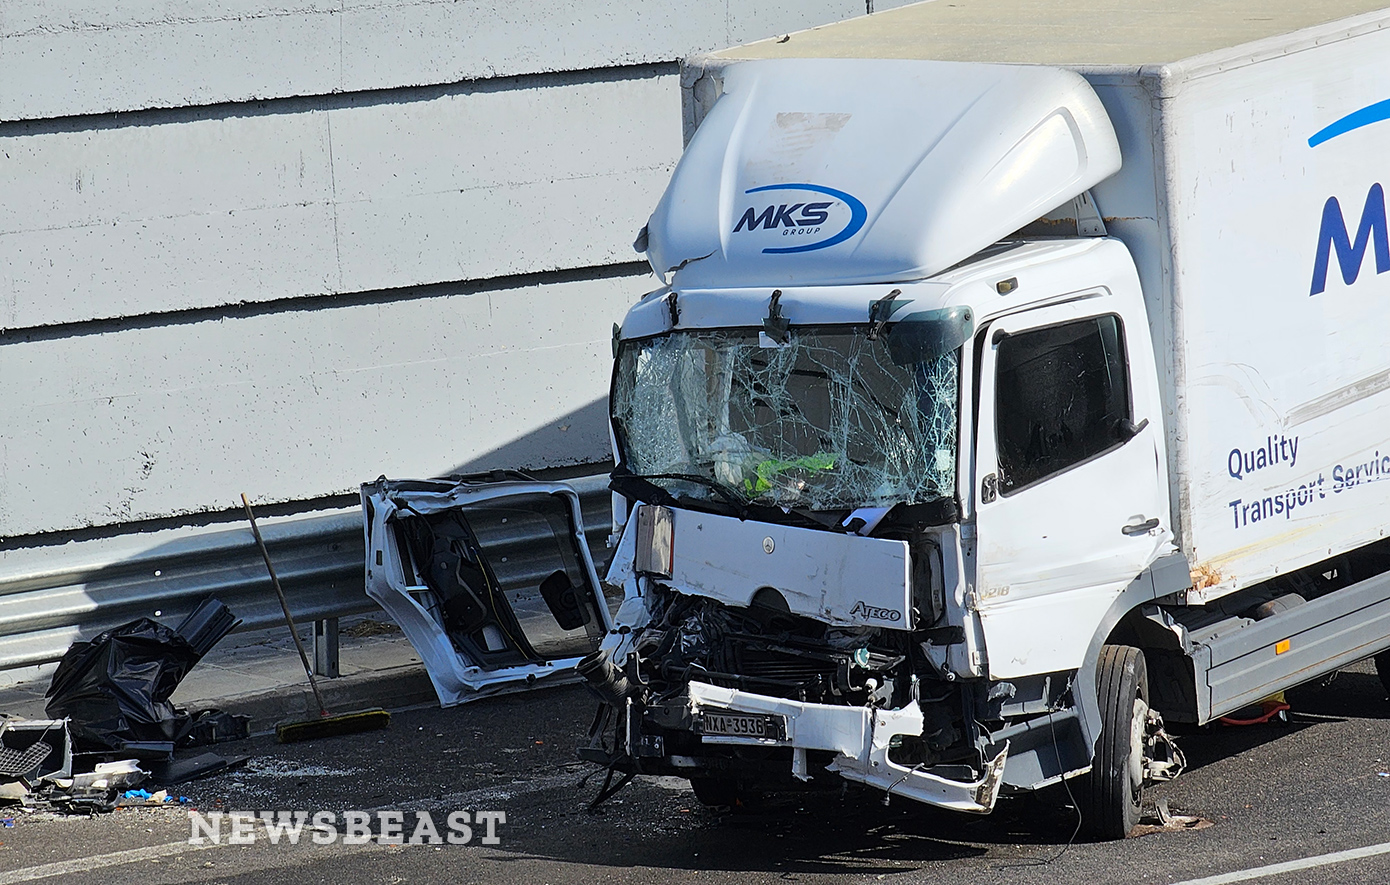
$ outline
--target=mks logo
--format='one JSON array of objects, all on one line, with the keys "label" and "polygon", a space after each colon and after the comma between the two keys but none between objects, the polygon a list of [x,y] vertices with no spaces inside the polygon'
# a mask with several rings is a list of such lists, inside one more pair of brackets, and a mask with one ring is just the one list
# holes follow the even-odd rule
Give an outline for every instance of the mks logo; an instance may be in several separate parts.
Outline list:
[{"label": "mks logo", "polygon": [[[783,237],[794,237],[803,241],[791,246],[767,246],[760,251],[765,254],[794,254],[824,249],[847,240],[863,227],[867,219],[867,210],[862,202],[846,192],[819,185],[804,183],[789,183],[758,187],[747,190],[746,195],[770,191],[801,191],[809,197],[797,202],[794,195],[788,201],[746,208],[733,229],[733,233],[751,233],[755,231],[776,231]],[[843,216],[847,209],[849,218],[836,230],[827,234],[826,227],[839,225],[838,216]],[[818,196],[830,196],[832,200],[815,199]],[[832,216],[838,217],[831,225]]]},{"label": "mks logo", "polygon": [[[748,208],[734,229],[735,234],[743,229],[755,230],[761,227],[771,229],[783,226],[791,228],[823,225],[829,217],[827,210],[833,204],[827,201],[821,202],[786,204],[766,207],[761,214],[755,214],[755,208]],[[800,218],[794,221],[791,215],[800,209]]]}]

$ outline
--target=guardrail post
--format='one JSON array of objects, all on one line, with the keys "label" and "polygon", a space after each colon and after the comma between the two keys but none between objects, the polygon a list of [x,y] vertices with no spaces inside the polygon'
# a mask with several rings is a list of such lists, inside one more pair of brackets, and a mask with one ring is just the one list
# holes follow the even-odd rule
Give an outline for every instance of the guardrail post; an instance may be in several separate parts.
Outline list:
[{"label": "guardrail post", "polygon": [[314,669],[316,675],[331,678],[340,677],[339,640],[339,619],[335,617],[314,621]]}]

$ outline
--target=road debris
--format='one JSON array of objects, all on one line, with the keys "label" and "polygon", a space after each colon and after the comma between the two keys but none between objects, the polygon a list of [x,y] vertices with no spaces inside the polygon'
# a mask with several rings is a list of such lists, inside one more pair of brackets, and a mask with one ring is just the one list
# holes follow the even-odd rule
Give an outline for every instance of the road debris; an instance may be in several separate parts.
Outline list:
[{"label": "road debris", "polygon": [[1195,816],[1171,813],[1167,799],[1163,799],[1151,806],[1146,806],[1138,826],[1130,832],[1129,838],[1136,838],[1157,833],[1207,829],[1213,825],[1212,821]]},{"label": "road debris", "polygon": [[74,815],[113,811],[129,791],[148,781],[170,785],[242,765],[248,757],[226,758],[207,753],[187,759],[176,758],[176,750],[248,736],[249,718],[210,709],[193,714],[171,704],[170,697],[184,676],[239,623],[224,604],[209,597],[174,629],[145,617],[104,632],[88,642],[74,643],[60,662],[47,693],[47,720],[10,720],[0,723],[0,800],[27,812],[48,811]]},{"label": "road debris", "polygon": [[140,758],[169,758],[175,745],[183,741],[193,729],[193,717],[168,700],[182,679],[204,655],[239,623],[224,604],[209,597],[175,629],[144,617],[100,634],[91,641],[74,643],[60,662],[47,693],[46,713],[55,719],[69,718],[77,751],[133,756]]},{"label": "road debris", "polygon": [[367,538],[366,593],[390,615],[419,654],[443,706],[451,706],[491,695],[576,680],[575,663],[598,646],[610,627],[610,615],[583,531],[583,516],[575,490],[565,484],[540,482],[517,472],[456,476],[446,480],[379,480],[362,486]]}]

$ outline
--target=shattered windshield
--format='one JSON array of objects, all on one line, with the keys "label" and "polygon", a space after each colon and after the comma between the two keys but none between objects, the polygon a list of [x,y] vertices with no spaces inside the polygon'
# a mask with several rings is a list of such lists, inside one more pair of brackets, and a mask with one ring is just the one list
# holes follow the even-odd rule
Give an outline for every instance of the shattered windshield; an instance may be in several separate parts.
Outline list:
[{"label": "shattered windshield", "polygon": [[791,328],[781,346],[755,329],[688,331],[624,343],[619,353],[612,408],[625,467],[643,478],[683,475],[701,480],[651,479],[671,492],[715,502],[735,494],[745,502],[813,510],[829,510],[923,502],[954,495],[956,460],[959,341],[943,354],[924,348],[890,347],[888,337],[869,338],[865,327]]}]

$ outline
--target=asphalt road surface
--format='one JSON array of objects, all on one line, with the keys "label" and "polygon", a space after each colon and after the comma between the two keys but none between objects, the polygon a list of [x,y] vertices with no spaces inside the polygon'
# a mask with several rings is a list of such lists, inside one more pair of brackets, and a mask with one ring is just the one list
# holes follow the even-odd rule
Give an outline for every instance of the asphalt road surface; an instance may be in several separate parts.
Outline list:
[{"label": "asphalt road surface", "polygon": [[[573,755],[595,707],[583,689],[567,686],[452,708],[399,712],[388,731],[279,747],[266,737],[217,749],[254,755],[247,768],[183,787],[192,804],[177,808],[127,808],[91,819],[17,815],[13,828],[0,829],[0,882],[163,883],[507,883],[796,882],[1185,883],[1217,876],[1202,885],[1239,881],[1266,883],[1390,883],[1390,701],[1370,667],[1362,664],[1326,685],[1309,685],[1289,694],[1296,713],[1291,724],[1203,730],[1180,738],[1191,768],[1175,782],[1153,792],[1176,813],[1199,819],[1196,826],[1159,831],[1115,843],[1068,844],[1076,821],[1064,794],[1011,799],[986,818],[953,815],[867,791],[780,797],[747,811],[717,813],[700,807],[682,780],[641,778],[593,814],[585,810],[598,785]],[[190,844],[189,807],[203,812],[403,810],[409,828],[424,810],[442,831],[450,811],[504,811],[495,845],[481,845],[482,826],[467,845],[315,845],[306,833],[297,845],[272,843],[263,828],[253,828],[254,844]]]}]

